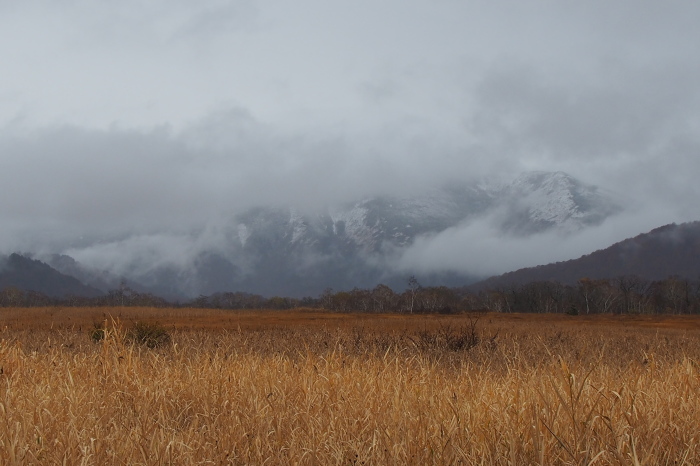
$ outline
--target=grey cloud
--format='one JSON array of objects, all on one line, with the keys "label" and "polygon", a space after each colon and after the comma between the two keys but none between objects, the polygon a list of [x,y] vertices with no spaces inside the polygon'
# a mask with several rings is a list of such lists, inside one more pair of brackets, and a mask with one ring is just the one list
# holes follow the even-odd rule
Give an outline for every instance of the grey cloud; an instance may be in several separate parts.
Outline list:
[{"label": "grey cloud", "polygon": [[397,95],[397,83],[389,79],[385,79],[380,81],[369,81],[361,83],[358,87],[358,90],[361,96],[370,102],[375,104],[379,104],[388,100],[389,100]]},{"label": "grey cloud", "polygon": [[225,243],[225,230],[215,226],[206,228],[194,233],[184,233],[162,232],[150,234],[134,234],[124,238],[111,241],[94,243],[86,246],[66,248],[64,253],[72,257],[85,266],[97,270],[108,270],[116,276],[129,276],[143,277],[154,271],[165,268],[171,268],[180,272],[186,271],[201,253],[226,253],[221,249]]},{"label": "grey cloud", "polygon": [[[185,20],[173,36],[179,39],[197,38],[201,35],[208,36],[242,30],[254,29],[258,23],[259,11],[254,1],[248,0],[219,2],[215,4],[183,2],[186,9],[183,13]],[[166,2],[165,9],[169,8],[172,2]]]},{"label": "grey cloud", "polygon": [[630,237],[677,220],[673,213],[667,211],[664,205],[651,203],[643,206],[643,210],[630,210],[607,220],[602,224],[571,235],[564,235],[556,231],[551,231],[528,236],[514,237],[505,235],[497,226],[492,217],[482,218],[457,227],[451,228],[437,234],[419,238],[413,245],[402,251],[398,251],[389,265],[396,270],[429,273],[451,271],[476,276],[489,276],[528,267],[576,258]]},{"label": "grey cloud", "polygon": [[56,23],[68,26],[78,21],[87,26],[79,30],[66,30],[66,36],[75,40],[103,40],[108,42],[141,40],[148,39],[146,43],[166,43],[190,39],[197,39],[203,36],[209,37],[238,31],[254,24],[257,19],[257,9],[254,2],[247,0],[211,2],[164,1],[160,0],[152,1],[145,4],[139,1],[129,0],[120,2],[97,2],[91,3],[67,1],[57,7],[48,2],[43,3],[42,8],[51,8]]},{"label": "grey cloud", "polygon": [[629,154],[642,157],[686,131],[688,118],[697,115],[700,93],[696,83],[700,75],[700,67],[694,64],[665,63],[643,68],[616,62],[617,71],[611,72],[601,65],[596,82],[568,81],[562,82],[537,72],[530,67],[509,65],[496,69],[485,78],[477,89],[477,112],[467,123],[473,132],[487,135],[504,150],[517,151],[524,154],[544,154],[553,158],[608,158]]},{"label": "grey cloud", "polygon": [[13,199],[4,199],[4,211],[17,216],[62,219],[67,223],[74,222],[101,225],[112,223],[118,230],[122,221],[144,220],[145,212],[174,210],[177,206],[187,211],[187,198],[174,189],[163,192],[158,188],[182,184],[187,174],[177,171],[184,167],[175,167],[169,162],[183,151],[172,144],[165,133],[113,132],[92,131],[75,128],[58,128],[44,132],[34,131],[24,136],[2,138],[2,146],[8,169],[2,175],[4,188],[17,194]]},{"label": "grey cloud", "polygon": [[6,224],[15,224],[24,238],[64,240],[83,235],[102,238],[118,238],[131,233],[153,233],[161,231],[191,231],[250,207],[264,205],[292,206],[307,210],[381,193],[428,189],[450,169],[439,162],[446,160],[439,144],[431,148],[441,155],[427,160],[423,148],[399,140],[389,152],[371,144],[363,149],[341,137],[284,136],[282,131],[256,121],[246,110],[234,109],[206,118],[179,132],[164,127],[149,131],[112,129],[92,130],[64,126],[42,130],[8,127],[0,135],[0,150],[4,155],[6,168],[0,175],[0,183],[7,194],[0,201]]}]

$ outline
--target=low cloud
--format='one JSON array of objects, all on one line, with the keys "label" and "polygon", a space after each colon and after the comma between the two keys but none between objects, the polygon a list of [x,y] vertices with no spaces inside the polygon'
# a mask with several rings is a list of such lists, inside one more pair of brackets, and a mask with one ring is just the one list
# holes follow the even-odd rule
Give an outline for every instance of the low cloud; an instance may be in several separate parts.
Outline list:
[{"label": "low cloud", "polygon": [[420,237],[409,247],[397,254],[391,268],[408,273],[436,273],[448,271],[474,276],[486,277],[524,268],[577,258],[662,225],[678,221],[677,213],[669,211],[663,206],[646,205],[642,211],[632,209],[609,218],[601,224],[576,233],[564,234],[558,231],[549,231],[528,236],[510,236],[498,228],[497,216],[490,216],[447,229],[437,234]]},{"label": "low cloud", "polygon": [[[6,127],[0,134],[0,147],[5,163],[0,182],[7,195],[0,198],[5,228],[4,248],[31,247],[31,242],[56,245],[83,237],[112,241],[133,234],[152,234],[166,231],[185,232],[231,218],[234,214],[255,206],[290,206],[309,211],[378,194],[405,194],[427,190],[449,178],[470,178],[478,171],[458,157],[456,148],[417,135],[413,140],[397,140],[382,150],[381,145],[387,138],[376,137],[377,142],[354,143],[342,136],[285,136],[280,130],[257,121],[244,110],[234,109],[227,112],[214,114],[178,132],[166,126],[146,131],[115,128],[104,130],[65,126],[42,129]],[[431,159],[426,156],[427,151],[436,153]]]}]

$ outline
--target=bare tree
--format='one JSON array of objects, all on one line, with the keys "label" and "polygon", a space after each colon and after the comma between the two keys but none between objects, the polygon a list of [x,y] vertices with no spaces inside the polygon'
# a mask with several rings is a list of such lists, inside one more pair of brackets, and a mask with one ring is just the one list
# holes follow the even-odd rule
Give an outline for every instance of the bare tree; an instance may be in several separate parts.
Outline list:
[{"label": "bare tree", "polygon": [[413,274],[408,281],[410,301],[409,307],[409,311],[412,315],[414,308],[416,294],[421,287],[418,281]]}]

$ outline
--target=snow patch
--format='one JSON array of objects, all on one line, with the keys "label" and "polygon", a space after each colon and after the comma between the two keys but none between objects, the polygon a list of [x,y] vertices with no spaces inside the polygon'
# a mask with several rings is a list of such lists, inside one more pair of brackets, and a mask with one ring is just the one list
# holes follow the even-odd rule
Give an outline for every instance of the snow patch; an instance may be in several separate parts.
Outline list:
[{"label": "snow patch", "polygon": [[289,222],[292,227],[292,237],[291,241],[293,244],[306,235],[308,229],[303,216],[298,212],[294,209],[291,209],[290,214],[290,218]]},{"label": "snow patch", "polygon": [[247,226],[244,224],[239,224],[237,228],[238,233],[238,237],[241,244],[241,246],[245,246],[246,242],[251,235],[251,233]]}]

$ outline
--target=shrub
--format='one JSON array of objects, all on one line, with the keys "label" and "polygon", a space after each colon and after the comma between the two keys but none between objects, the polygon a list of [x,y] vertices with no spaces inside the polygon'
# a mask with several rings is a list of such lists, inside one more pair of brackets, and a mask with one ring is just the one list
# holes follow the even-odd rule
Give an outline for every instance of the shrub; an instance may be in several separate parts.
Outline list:
[{"label": "shrub", "polygon": [[104,323],[96,322],[94,325],[93,329],[91,329],[89,333],[90,337],[93,342],[97,343],[104,340],[106,331]]},{"label": "shrub", "polygon": [[152,349],[168,344],[171,339],[170,335],[166,329],[159,323],[154,323],[136,322],[132,328],[126,333],[126,340],[134,344],[142,345]]},{"label": "shrub", "polygon": [[480,337],[477,328],[477,319],[472,319],[469,324],[463,326],[455,329],[449,325],[441,327],[439,330],[431,332],[425,330],[417,333],[417,339],[409,338],[419,349],[426,350],[453,351],[467,351],[476,346],[480,343]]}]

